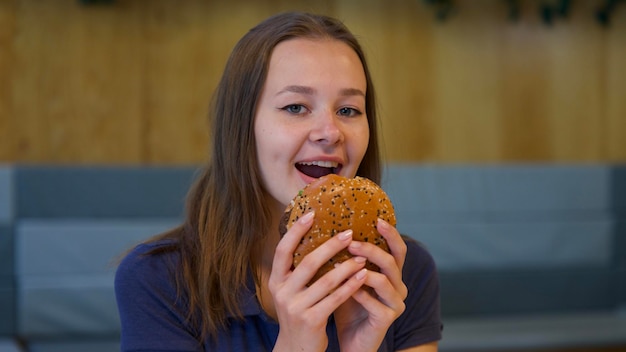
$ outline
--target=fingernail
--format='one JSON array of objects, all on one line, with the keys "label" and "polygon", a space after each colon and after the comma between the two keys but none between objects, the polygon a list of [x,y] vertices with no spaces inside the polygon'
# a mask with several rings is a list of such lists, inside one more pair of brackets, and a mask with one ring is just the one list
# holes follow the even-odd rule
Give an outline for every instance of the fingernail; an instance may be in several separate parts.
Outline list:
[{"label": "fingernail", "polygon": [[383,229],[388,229],[391,225],[382,219],[378,218],[377,222],[377,226],[381,227]]},{"label": "fingernail", "polygon": [[365,277],[367,273],[367,269],[364,268],[357,273],[355,277],[358,280],[363,280]]},{"label": "fingernail", "polygon": [[352,230],[347,230],[339,234],[339,239],[343,241],[347,240],[352,238],[353,232]]},{"label": "fingernail", "polygon": [[354,261],[356,261],[358,263],[364,263],[367,259],[364,257],[360,256],[356,256],[355,258],[354,256]]},{"label": "fingernail", "polygon": [[300,222],[305,225],[311,223],[314,217],[314,212],[312,211],[308,213],[301,217]]},{"label": "fingernail", "polygon": [[351,248],[356,249],[360,247],[361,247],[362,243],[363,242],[358,241],[354,241],[348,246]]}]

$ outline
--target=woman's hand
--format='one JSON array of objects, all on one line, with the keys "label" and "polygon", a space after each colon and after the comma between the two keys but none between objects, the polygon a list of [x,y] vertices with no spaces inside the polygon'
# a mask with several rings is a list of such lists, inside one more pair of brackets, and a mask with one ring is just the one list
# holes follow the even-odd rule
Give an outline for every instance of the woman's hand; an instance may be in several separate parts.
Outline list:
[{"label": "woman's hand", "polygon": [[365,279],[365,286],[353,294],[352,298],[338,308],[335,314],[335,319],[340,345],[342,351],[376,351],[384,338],[391,324],[401,315],[405,308],[404,301],[408,293],[407,287],[402,280],[402,270],[407,250],[406,245],[396,229],[379,218],[376,230],[386,239],[392,254],[387,253],[373,244],[355,241],[350,244],[349,250],[353,255],[364,257],[381,268],[380,273],[367,271]]},{"label": "woman's hand", "polygon": [[319,279],[309,287],[306,286],[319,268],[338,252],[352,244],[352,231],[348,230],[333,237],[305,257],[296,269],[292,270],[293,254],[301,239],[310,227],[314,216],[312,212],[304,216],[294,224],[281,240],[276,248],[268,286],[273,299],[280,327],[278,338],[273,351],[324,351],[328,343],[326,327],[329,316],[342,304],[355,294],[360,297],[357,291],[366,282],[365,257],[356,256],[342,263]]}]

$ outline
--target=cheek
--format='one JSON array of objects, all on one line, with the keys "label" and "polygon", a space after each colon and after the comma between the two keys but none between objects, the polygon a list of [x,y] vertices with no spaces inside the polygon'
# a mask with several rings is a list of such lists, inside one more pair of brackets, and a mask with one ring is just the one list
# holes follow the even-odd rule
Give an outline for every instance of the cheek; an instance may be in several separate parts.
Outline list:
[{"label": "cheek", "polygon": [[260,155],[263,155],[262,151],[266,150],[268,146],[268,141],[271,141],[273,132],[271,128],[271,123],[265,114],[260,113],[255,117],[254,130],[255,137],[257,149]]},{"label": "cheek", "polygon": [[272,138],[272,133],[262,128],[257,128],[255,131],[256,144],[257,162],[261,175],[262,181],[264,188],[272,194],[274,187],[272,182],[275,178],[275,162],[274,149],[271,144]]},{"label": "cheek", "polygon": [[269,157],[273,154],[272,141],[272,132],[262,128],[257,131],[256,136],[257,154],[257,158],[260,164],[261,169],[267,167],[266,163],[271,162],[271,158]]},{"label": "cheek", "polygon": [[354,129],[354,133],[351,137],[352,142],[350,147],[354,156],[359,158],[359,163],[364,156],[366,151],[369,144],[369,126],[366,124],[357,129]]},{"label": "cheek", "polygon": [[266,127],[261,127],[256,131],[257,149],[259,153],[259,157],[267,160],[276,158],[276,155],[279,154],[282,148],[282,144],[281,142],[283,139],[280,132],[276,128]]},{"label": "cheek", "polygon": [[276,126],[257,126],[255,134],[256,138],[257,154],[257,159],[261,170],[265,178],[272,178],[284,171],[286,162],[290,160],[292,145],[291,140],[285,132]]},{"label": "cheek", "polygon": [[268,147],[267,142],[270,137],[271,133],[263,124],[259,122],[257,117],[254,127],[255,131],[255,140],[257,156],[257,161],[262,171],[264,170],[265,157],[267,154],[267,149]]}]

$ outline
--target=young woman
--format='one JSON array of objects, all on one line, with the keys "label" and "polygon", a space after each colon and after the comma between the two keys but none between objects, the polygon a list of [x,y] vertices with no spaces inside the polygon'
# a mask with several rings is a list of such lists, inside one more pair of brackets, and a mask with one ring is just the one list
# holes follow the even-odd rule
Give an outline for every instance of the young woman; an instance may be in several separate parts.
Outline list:
[{"label": "young woman", "polygon": [[[212,103],[212,144],[210,161],[189,193],[186,220],[180,227],[136,247],[127,255],[118,268],[115,285],[122,326],[122,351],[436,351],[441,332],[438,277],[432,257],[415,242],[400,236],[395,228],[380,220],[377,228],[389,244],[391,255],[371,244],[354,241],[349,230],[334,237],[309,255],[296,269],[292,269],[292,254],[316,214],[302,217],[281,239],[278,231],[279,221],[288,203],[306,184],[325,174],[334,173],[349,177],[359,175],[380,182],[380,169],[376,127],[377,123],[374,90],[363,52],[355,38],[341,22],[325,16],[291,12],[273,16],[249,31],[237,44],[230,57]],[[354,257],[338,266],[312,285],[306,286],[319,267],[336,253],[347,247]],[[381,272],[366,271],[363,266],[366,259],[381,267]]]}]

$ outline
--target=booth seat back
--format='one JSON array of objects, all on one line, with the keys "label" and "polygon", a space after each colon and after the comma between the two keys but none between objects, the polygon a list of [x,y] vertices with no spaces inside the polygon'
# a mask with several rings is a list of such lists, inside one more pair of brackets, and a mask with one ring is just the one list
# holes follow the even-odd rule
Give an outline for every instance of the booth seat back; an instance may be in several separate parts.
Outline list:
[{"label": "booth seat back", "polygon": [[0,205],[0,250],[2,261],[0,279],[0,334],[11,335],[28,342],[29,351],[80,351],[119,350],[120,326],[113,289],[113,281],[117,262],[132,245],[179,224],[184,210],[185,195],[194,175],[194,168],[64,167],[18,167],[3,168],[0,174],[0,187],[4,181],[4,204]]},{"label": "booth seat back", "polygon": [[399,230],[422,242],[429,248],[439,267],[442,289],[442,310],[445,317],[460,317],[614,310],[626,305],[626,229],[625,225],[626,203],[626,168],[601,165],[549,165],[459,166],[394,165],[387,170],[385,186],[397,208]]},{"label": "booth seat back", "polygon": [[16,330],[15,323],[15,308],[14,255],[13,216],[13,169],[0,166],[0,339],[4,336],[10,336],[14,334]]},{"label": "booth seat back", "polygon": [[[457,317],[481,317],[613,310],[626,307],[626,168],[607,165],[564,165],[438,166],[411,164],[393,164],[386,168],[382,183],[396,207],[399,230],[423,243],[430,251],[439,267],[444,321]],[[173,227],[181,221],[186,193],[197,171],[190,167],[88,167],[0,166],[0,339],[17,337],[27,342],[30,351],[113,351],[118,349],[119,323],[113,289],[113,279],[117,261],[133,244]]]}]

